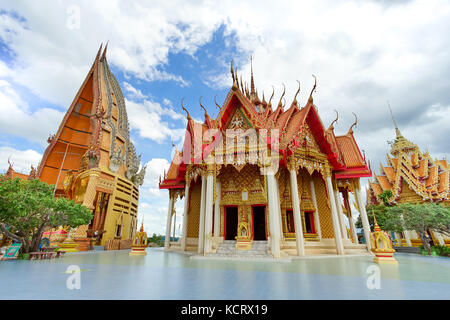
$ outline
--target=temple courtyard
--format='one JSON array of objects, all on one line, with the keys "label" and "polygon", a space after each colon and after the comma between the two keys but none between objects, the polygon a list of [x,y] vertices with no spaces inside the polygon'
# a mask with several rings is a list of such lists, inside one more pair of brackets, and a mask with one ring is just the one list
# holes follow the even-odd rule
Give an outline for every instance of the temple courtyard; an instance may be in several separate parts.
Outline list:
[{"label": "temple courtyard", "polygon": [[[192,256],[174,252],[164,252],[162,248],[147,248],[147,256],[129,256],[129,250],[111,251],[94,251],[68,254],[60,259],[29,261],[20,260],[0,262],[0,299],[180,299],[184,300],[199,299],[274,299],[450,299],[450,259],[439,257],[426,257],[414,254],[397,253],[398,265],[383,265],[373,264],[371,256],[334,256],[272,261],[274,260],[259,261],[198,259]],[[67,271],[70,265],[78,266],[80,270],[80,289],[68,289],[67,283],[72,274]],[[376,278],[378,271],[380,276],[378,282]]]}]

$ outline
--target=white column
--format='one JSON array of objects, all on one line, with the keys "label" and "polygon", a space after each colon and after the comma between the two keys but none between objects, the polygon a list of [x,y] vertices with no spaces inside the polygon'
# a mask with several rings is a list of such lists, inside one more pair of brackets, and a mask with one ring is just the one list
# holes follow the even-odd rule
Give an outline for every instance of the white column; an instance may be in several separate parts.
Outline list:
[{"label": "white column", "polygon": [[341,232],[342,238],[348,240],[347,228],[346,227],[344,215],[342,207],[342,204],[339,192],[338,190],[334,190],[335,196],[336,205],[338,210],[338,216],[341,228]]},{"label": "white column", "polygon": [[211,252],[212,242],[211,240],[212,236],[212,228],[213,200],[214,186],[213,188],[214,181],[214,177],[212,173],[208,173],[206,180],[206,190],[205,213],[205,218],[204,235],[205,239],[204,252],[206,254]]},{"label": "white column", "polygon": [[344,249],[342,239],[341,231],[339,223],[338,213],[337,211],[333,189],[333,186],[331,181],[331,177],[326,177],[327,190],[331,208],[331,213],[333,226],[334,234],[336,245],[336,249],[338,254],[344,254]]},{"label": "white column", "polygon": [[441,233],[434,231],[432,231],[432,232],[437,240],[438,240],[439,244],[439,245],[444,246],[445,246],[445,242],[443,237]]},{"label": "white column", "polygon": [[[303,234],[302,221],[300,209],[300,203],[298,191],[297,174],[295,169],[290,170],[290,175],[291,191],[293,208],[294,220],[295,229],[296,235],[297,255],[301,256],[305,256],[305,251]],[[302,188],[304,187],[306,186],[302,186]]]},{"label": "white column", "polygon": [[271,241],[271,251],[274,258],[280,258],[280,233],[278,213],[277,207],[280,204],[276,202],[276,184],[274,175],[272,173],[268,173],[267,176],[268,191],[269,215],[270,243]]},{"label": "white column", "polygon": [[357,244],[359,243],[357,233],[355,223],[352,215],[351,206],[350,208],[349,193],[347,189],[346,188],[345,193],[343,193],[344,201],[347,211],[347,216],[349,220],[350,230],[351,228],[352,238],[354,239],[354,243]]},{"label": "white column", "polygon": [[188,224],[188,216],[189,194],[189,184],[190,183],[186,182],[185,191],[185,196],[184,194],[185,199],[184,206],[183,221],[182,232],[181,245],[181,249],[182,251],[186,251],[187,230]]},{"label": "white column", "polygon": [[176,231],[176,211],[174,211],[173,218],[173,236],[172,236],[175,241]]},{"label": "white column", "polygon": [[[412,247],[411,238],[410,234],[408,230],[404,230],[403,233],[405,237],[406,243],[406,244],[408,247]],[[404,225],[404,220],[403,215],[400,216],[402,221],[403,227]]]},{"label": "white column", "polygon": [[281,202],[279,190],[279,184],[278,180],[274,175],[276,186],[276,206],[277,210],[278,224],[280,232],[280,241],[285,238],[284,237],[283,226],[281,210]]},{"label": "white column", "polygon": [[214,235],[215,237],[219,237],[220,235],[220,211],[221,191],[221,184],[218,180],[216,183],[217,195],[217,197],[215,202],[214,215]]},{"label": "white column", "polygon": [[170,231],[173,211],[174,205],[174,198],[169,189],[169,202],[167,220],[166,226],[165,243],[164,248],[165,250],[169,249],[170,245]]},{"label": "white column", "polygon": [[315,209],[314,216],[316,230],[320,241],[322,238],[321,232],[320,221],[318,211],[317,201],[316,196],[314,182],[312,176],[310,178],[310,185],[312,198]]},{"label": "white column", "polygon": [[201,183],[202,183],[201,188],[201,195],[200,216],[199,228],[198,241],[198,254],[202,254],[204,251],[204,238],[205,210],[206,190],[206,180],[205,176],[202,176]]},{"label": "white column", "polygon": [[355,191],[355,195],[358,205],[360,211],[361,219],[363,225],[364,235],[366,243],[367,249],[370,250],[371,246],[370,242],[371,240],[370,234],[371,234],[370,226],[367,215],[364,203],[363,202],[362,193],[359,187],[359,185]]}]

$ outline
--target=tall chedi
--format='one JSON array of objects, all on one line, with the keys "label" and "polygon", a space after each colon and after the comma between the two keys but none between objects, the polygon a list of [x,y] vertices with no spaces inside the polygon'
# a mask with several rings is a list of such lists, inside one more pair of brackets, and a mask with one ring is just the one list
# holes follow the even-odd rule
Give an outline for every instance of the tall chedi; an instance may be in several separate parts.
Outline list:
[{"label": "tall chedi", "polygon": [[102,53],[101,45],[94,62],[55,134],[48,139],[49,144],[39,165],[37,177],[41,180],[55,186],[55,195],[68,197],[92,210],[93,218],[90,224],[78,228],[73,234],[76,237],[95,239],[98,245],[104,245],[108,239],[133,239],[136,229],[139,192],[138,188],[142,185],[145,173],[145,166],[140,169],[140,159],[130,138],[129,126],[124,97],[118,82],[110,70],[106,59],[107,45]]},{"label": "tall chedi", "polygon": [[[387,166],[380,165],[380,172],[378,175],[374,174],[374,180],[369,182],[369,187],[367,197],[367,204],[378,204],[382,203],[378,196],[382,193],[388,190],[392,192],[392,196],[388,201],[393,205],[403,203],[419,203],[430,202],[441,203],[447,206],[450,206],[449,191],[449,165],[447,159],[433,159],[428,152],[422,153],[417,145],[407,139],[402,135],[390,110],[396,133],[396,138],[391,144],[390,155],[386,154],[387,160]],[[422,242],[415,231],[405,231],[404,233],[397,235],[399,242],[407,246],[420,246]],[[450,240],[439,234],[431,232],[435,244],[450,245]]]}]

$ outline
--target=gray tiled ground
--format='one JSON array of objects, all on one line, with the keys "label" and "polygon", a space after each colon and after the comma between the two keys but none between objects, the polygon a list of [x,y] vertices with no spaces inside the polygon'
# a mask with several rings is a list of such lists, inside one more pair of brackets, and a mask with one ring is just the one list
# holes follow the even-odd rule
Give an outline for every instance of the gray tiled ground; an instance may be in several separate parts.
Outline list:
[{"label": "gray tiled ground", "polygon": [[[335,257],[315,259],[293,259],[289,262],[192,259],[188,256],[174,252],[165,252],[159,248],[149,248],[147,256],[129,256],[127,251],[99,251],[67,255],[60,259],[37,261],[0,261],[0,299],[7,299],[450,299],[450,258],[425,257],[409,254],[396,254],[399,266],[381,265],[381,288],[370,290],[366,285],[368,277],[367,268],[373,264],[371,257]],[[70,275],[65,272],[69,265],[78,265],[81,269],[81,290],[69,290],[66,286],[66,280]]]}]

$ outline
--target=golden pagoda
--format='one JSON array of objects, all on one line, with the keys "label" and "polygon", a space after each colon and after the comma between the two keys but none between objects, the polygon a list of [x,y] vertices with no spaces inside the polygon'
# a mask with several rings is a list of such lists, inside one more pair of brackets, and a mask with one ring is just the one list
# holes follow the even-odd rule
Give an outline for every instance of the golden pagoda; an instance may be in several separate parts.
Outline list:
[{"label": "golden pagoda", "polygon": [[107,241],[133,240],[136,228],[139,192],[138,186],[142,185],[146,167],[140,168],[140,160],[130,139],[129,126],[125,102],[119,83],[110,70],[106,58],[107,48],[101,46],[86,77],[64,117],[56,133],[48,138],[48,144],[37,171],[37,177],[42,181],[55,186],[55,196],[72,199],[92,210],[93,218],[89,225],[81,226],[69,233],[79,244],[78,250],[86,250],[93,244],[104,246]]},{"label": "golden pagoda", "polygon": [[[159,188],[169,190],[169,204],[166,228],[165,250],[194,251],[201,255],[215,254],[221,246],[230,245],[234,248],[238,246],[240,255],[246,250],[267,246],[267,253],[276,258],[288,255],[368,253],[366,246],[370,248],[370,241],[363,245],[348,237],[342,203],[352,192],[360,205],[366,239],[370,239],[370,229],[360,187],[360,177],[371,177],[371,172],[356,142],[353,132],[356,121],[344,135],[335,135],[333,124],[327,128],[323,125],[313,100],[316,82],[309,95],[306,105],[300,106],[296,98],[300,92],[300,85],[290,105],[283,104],[285,91],[272,109],[273,94],[267,102],[264,93],[261,99],[255,86],[252,67],[249,85],[243,82],[231,63],[231,75],[233,83],[223,104],[216,104],[220,111],[214,120],[199,100],[204,113],[204,122],[198,122],[191,117],[182,100],[181,105],[187,116],[187,127],[182,151],[176,150],[169,169],[160,180]],[[184,197],[184,208],[182,234],[178,242],[169,242],[174,203]],[[346,210],[352,225],[351,212]]]},{"label": "golden pagoda", "polygon": [[377,222],[375,215],[374,215],[374,232],[371,233],[371,243],[372,247],[371,250],[375,255],[373,261],[377,263],[381,263],[398,264],[397,260],[393,256],[396,250],[393,247],[392,242],[389,236],[386,232],[382,231]]},{"label": "golden pagoda", "polygon": [[140,231],[135,234],[131,247],[131,251],[128,255],[145,255],[147,254],[146,249],[148,245],[148,239],[147,234],[145,231],[144,233],[143,220],[140,229]]},{"label": "golden pagoda", "polygon": [[[449,191],[449,164],[447,159],[438,160],[432,158],[428,152],[422,153],[417,145],[406,139],[400,132],[393,116],[392,117],[396,133],[396,137],[391,146],[390,155],[386,154],[387,162],[386,166],[380,165],[380,174],[374,174],[374,179],[369,182],[369,187],[367,193],[367,205],[383,203],[378,196],[383,192],[388,190],[392,192],[392,196],[389,200],[390,204],[435,202],[450,206]],[[406,231],[396,235],[398,244],[404,246],[419,246],[423,243],[416,231]],[[450,238],[440,234],[430,231],[431,235],[435,244],[446,245],[450,246]]]}]

